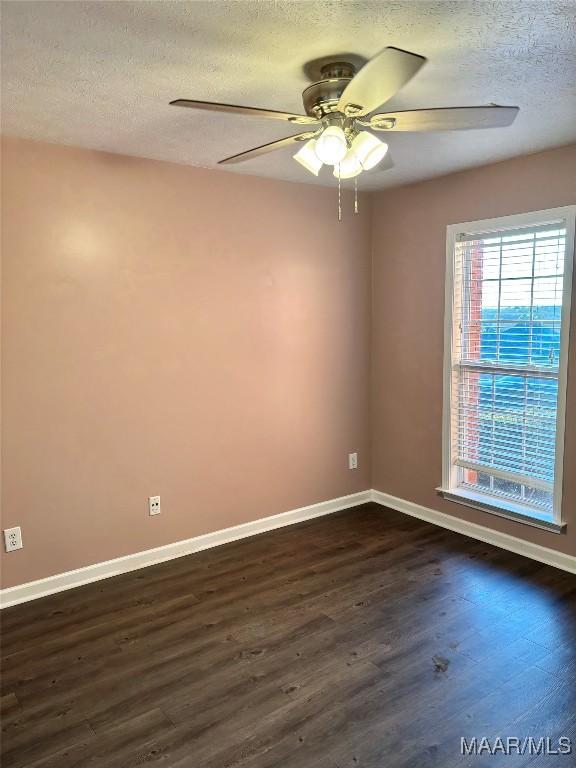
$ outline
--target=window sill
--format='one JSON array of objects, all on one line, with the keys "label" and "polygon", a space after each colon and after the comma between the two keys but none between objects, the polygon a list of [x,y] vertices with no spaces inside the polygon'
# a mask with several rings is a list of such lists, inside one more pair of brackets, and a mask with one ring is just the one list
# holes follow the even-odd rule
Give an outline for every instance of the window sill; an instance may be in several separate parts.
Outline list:
[{"label": "window sill", "polygon": [[505,500],[498,500],[476,493],[462,489],[448,490],[437,488],[438,493],[448,500],[510,520],[555,533],[561,533],[566,526],[562,523],[555,522],[551,517],[537,511],[527,512],[524,507]]}]

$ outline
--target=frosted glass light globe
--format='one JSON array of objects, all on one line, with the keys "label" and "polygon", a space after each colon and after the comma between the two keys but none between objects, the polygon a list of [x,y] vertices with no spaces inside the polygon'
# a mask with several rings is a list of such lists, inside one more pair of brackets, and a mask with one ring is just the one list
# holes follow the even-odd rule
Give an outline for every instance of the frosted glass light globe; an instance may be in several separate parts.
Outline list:
[{"label": "frosted glass light globe", "polygon": [[314,175],[318,176],[319,171],[322,166],[322,162],[318,157],[315,150],[316,144],[315,140],[311,138],[295,155],[294,153],[293,158]]},{"label": "frosted glass light globe", "polygon": [[359,175],[363,170],[362,165],[352,149],[350,149],[342,161],[334,167],[333,175],[337,178],[346,179],[353,178]]},{"label": "frosted glass light globe", "polygon": [[372,134],[365,131],[357,135],[352,143],[352,147],[364,170],[369,170],[375,167],[384,157],[388,150],[388,145],[377,138]]},{"label": "frosted glass light globe", "polygon": [[315,151],[318,158],[323,163],[330,165],[334,165],[342,161],[348,150],[346,139],[344,132],[339,126],[332,125],[325,129],[316,142]]}]

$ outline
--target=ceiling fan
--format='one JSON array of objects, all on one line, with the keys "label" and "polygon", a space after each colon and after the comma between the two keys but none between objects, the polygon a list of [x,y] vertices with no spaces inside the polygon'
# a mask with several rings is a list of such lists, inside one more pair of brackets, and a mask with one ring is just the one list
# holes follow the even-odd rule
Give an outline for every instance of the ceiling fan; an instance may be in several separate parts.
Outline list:
[{"label": "ceiling fan", "polygon": [[336,60],[326,63],[321,69],[321,79],[307,87],[302,93],[305,115],[259,108],[183,99],[172,100],[171,105],[282,120],[306,128],[303,132],[254,148],[221,160],[218,164],[231,164],[245,161],[263,154],[305,142],[293,158],[314,175],[318,174],[323,165],[334,166],[334,176],[340,179],[357,177],[361,172],[374,168],[387,154],[388,147],[373,132],[461,130],[509,126],[514,120],[520,108],[499,105],[422,109],[372,114],[412,79],[426,62],[426,58],[394,47],[387,47],[371,59],[359,70],[349,62]]}]

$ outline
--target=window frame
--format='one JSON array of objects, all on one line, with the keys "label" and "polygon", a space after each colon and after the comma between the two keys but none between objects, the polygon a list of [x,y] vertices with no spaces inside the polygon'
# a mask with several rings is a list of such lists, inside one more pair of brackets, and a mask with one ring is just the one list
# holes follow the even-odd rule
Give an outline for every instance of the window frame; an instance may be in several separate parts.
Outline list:
[{"label": "window frame", "polygon": [[[442,486],[438,490],[449,500],[534,526],[560,532],[564,526],[562,519],[562,503],[566,405],[569,340],[571,320],[571,302],[575,245],[576,205],[566,206],[481,220],[448,225],[446,244],[443,391],[442,468]],[[555,445],[555,466],[552,519],[512,500],[500,499],[491,495],[464,489],[457,484],[458,466],[453,462],[452,419],[453,396],[452,392],[455,286],[454,281],[456,244],[460,234],[483,236],[509,229],[550,224],[565,221],[566,231],[566,243],[564,263],[560,349],[558,368],[558,394]]]}]

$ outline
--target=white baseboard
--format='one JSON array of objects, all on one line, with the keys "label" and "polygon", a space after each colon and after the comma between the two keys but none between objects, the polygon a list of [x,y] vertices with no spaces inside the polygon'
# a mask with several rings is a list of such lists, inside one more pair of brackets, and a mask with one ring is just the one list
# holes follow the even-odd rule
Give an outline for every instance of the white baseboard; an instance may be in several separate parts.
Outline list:
[{"label": "white baseboard", "polygon": [[339,511],[371,501],[436,525],[572,573],[576,573],[576,558],[523,540],[390,495],[376,490],[368,490],[319,503],[174,543],[45,578],[6,589],[0,591],[0,608],[5,608],[96,581],[132,571],[265,532]]},{"label": "white baseboard", "polygon": [[576,573],[576,557],[561,553],[549,548],[534,544],[480,525],[465,521],[455,517],[376,490],[372,490],[372,501],[387,507],[426,521],[433,524],[521,555],[572,573]]},{"label": "white baseboard", "polygon": [[370,501],[373,493],[367,490],[271,516],[181,541],[52,576],[6,589],[0,591],[0,608],[5,608],[103,579],[149,566],[268,531],[332,513]]}]

